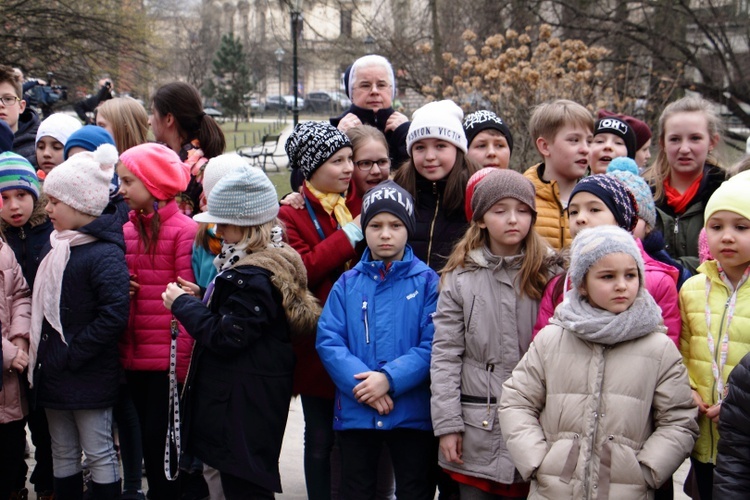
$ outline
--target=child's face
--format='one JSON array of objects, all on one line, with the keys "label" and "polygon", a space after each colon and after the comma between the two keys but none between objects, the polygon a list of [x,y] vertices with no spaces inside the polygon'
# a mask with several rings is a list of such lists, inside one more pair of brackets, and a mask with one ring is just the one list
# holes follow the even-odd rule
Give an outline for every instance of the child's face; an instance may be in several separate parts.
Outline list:
[{"label": "child's face", "polygon": [[[383,181],[387,179],[390,173],[390,162],[387,147],[381,142],[376,140],[370,139],[361,144],[354,153],[353,159],[355,166],[352,176],[353,182],[358,192],[363,195],[368,190]],[[372,162],[372,167],[365,171],[357,162]],[[383,166],[379,166],[375,162],[383,163],[386,162]]]},{"label": "child's face", "polygon": [[566,125],[560,129],[551,141],[541,137],[537,139],[537,146],[545,161],[545,167],[553,179],[559,177],[565,180],[572,181],[579,179],[584,175],[588,166],[591,141],[593,137],[592,130],[579,125]]},{"label": "child's face", "polygon": [[639,168],[643,169],[647,167],[651,156],[650,148],[653,140],[649,139],[636,153],[635,156],[635,161]]},{"label": "child's face", "polygon": [[524,240],[529,232],[532,223],[533,213],[530,207],[524,203],[514,198],[503,198],[492,206],[483,216],[482,220],[478,222],[479,227],[488,230],[490,249],[494,255],[503,256],[518,255]]},{"label": "child's face", "polygon": [[34,210],[35,200],[32,194],[24,189],[10,189],[2,192],[3,207],[0,213],[1,218],[12,227],[21,227],[27,223]]},{"label": "child's face", "polygon": [[[14,100],[13,104],[7,105],[0,100],[0,120],[5,121],[15,134],[18,130],[18,124],[19,116],[24,112],[26,104],[25,100]],[[8,82],[0,83],[0,98],[19,98],[13,85]]]},{"label": "child's face", "polygon": [[676,174],[682,177],[697,176],[702,171],[708,154],[718,143],[718,136],[709,134],[707,117],[701,112],[681,112],[671,116],[664,122],[664,142],[663,146],[672,175]]},{"label": "child's face", "polygon": [[484,168],[489,167],[508,169],[510,158],[510,149],[507,140],[503,134],[494,129],[485,129],[475,136],[468,148],[467,156],[473,160]]},{"label": "child's face", "polygon": [[624,253],[613,253],[601,258],[593,265],[589,269],[579,292],[583,295],[592,306],[617,314],[627,310],[636,299],[640,283],[637,265],[633,257]]},{"label": "child's face", "polygon": [[627,156],[627,148],[624,139],[614,134],[608,133],[601,133],[594,136],[590,149],[590,163],[592,174],[604,174],[611,160],[617,157],[622,157]]},{"label": "child's face", "polygon": [[153,202],[157,200],[151,194],[140,179],[133,174],[122,162],[118,162],[117,167],[117,172],[120,182],[120,187],[119,191],[123,196],[129,207],[134,210],[142,210],[148,213],[153,212]]},{"label": "child's face", "polygon": [[216,236],[222,239],[225,243],[230,244],[236,244],[240,242],[244,237],[244,232],[243,228],[235,225],[227,224],[216,224]]},{"label": "child's face", "polygon": [[64,145],[53,137],[45,136],[40,138],[36,145],[36,153],[37,163],[40,169],[46,174],[50,172],[55,167],[63,162],[64,150]]},{"label": "child's face", "polygon": [[313,173],[309,181],[318,190],[325,193],[344,193],[348,188],[352,178],[354,168],[352,160],[352,148],[346,147],[338,151]]},{"label": "child's face", "polygon": [[431,181],[438,181],[448,176],[452,170],[456,160],[457,150],[454,145],[444,140],[433,138],[426,138],[415,142],[412,146],[411,155],[417,172],[425,178]]},{"label": "child's face", "polygon": [[372,259],[388,262],[397,261],[403,259],[404,251],[408,237],[408,233],[406,227],[402,221],[394,215],[387,212],[381,212],[374,216],[369,222],[365,230],[365,235],[366,241],[371,253]]},{"label": "child's face", "polygon": [[114,138],[114,132],[111,125],[109,121],[104,118],[101,114],[102,113],[97,113],[96,120],[96,125],[107,130]]},{"label": "child's face", "polygon": [[706,231],[707,241],[711,254],[718,261],[729,276],[741,276],[750,263],[750,220],[730,211],[716,211],[706,222]]},{"label": "child's face", "polygon": [[570,201],[568,206],[569,222],[569,228],[572,237],[575,237],[579,231],[586,228],[590,228],[605,225],[617,225],[617,222],[613,214],[602,200],[593,194],[585,191],[577,192]]},{"label": "child's face", "polygon": [[68,230],[76,230],[91,222],[95,217],[81,212],[53,197],[48,195],[48,202],[45,209],[55,230],[59,231]]}]

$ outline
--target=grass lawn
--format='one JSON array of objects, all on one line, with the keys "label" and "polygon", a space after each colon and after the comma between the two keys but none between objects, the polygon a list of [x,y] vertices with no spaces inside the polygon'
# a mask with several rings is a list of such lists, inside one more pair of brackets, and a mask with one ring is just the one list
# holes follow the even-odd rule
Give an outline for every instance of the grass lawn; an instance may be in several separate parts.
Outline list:
[{"label": "grass lawn", "polygon": [[237,130],[235,133],[235,124],[232,120],[220,124],[226,139],[226,151],[229,152],[235,151],[242,146],[259,144],[263,136],[267,134],[273,134],[279,131],[285,127],[286,123],[282,121],[263,121],[239,122]]}]

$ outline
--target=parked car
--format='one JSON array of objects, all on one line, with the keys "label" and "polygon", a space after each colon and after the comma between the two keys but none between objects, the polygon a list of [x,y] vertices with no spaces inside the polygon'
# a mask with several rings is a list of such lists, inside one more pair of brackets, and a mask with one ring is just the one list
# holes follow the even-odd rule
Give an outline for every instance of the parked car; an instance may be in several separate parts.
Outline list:
[{"label": "parked car", "polygon": [[[284,109],[291,111],[294,105],[294,95],[285,95],[281,96],[277,95],[270,95],[266,97],[266,110],[275,110]],[[303,110],[306,101],[300,96],[298,96],[298,108]]]},{"label": "parked car", "polygon": [[337,114],[350,107],[351,101],[343,93],[336,91],[315,91],[307,94],[305,98],[306,109],[312,112],[320,113]]}]

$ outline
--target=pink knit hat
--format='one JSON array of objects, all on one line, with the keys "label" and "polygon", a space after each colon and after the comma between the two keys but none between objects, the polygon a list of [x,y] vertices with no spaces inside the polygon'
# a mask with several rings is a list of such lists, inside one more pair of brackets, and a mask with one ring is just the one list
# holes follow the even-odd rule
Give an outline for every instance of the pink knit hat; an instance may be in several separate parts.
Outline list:
[{"label": "pink knit hat", "polygon": [[145,143],[126,150],[120,156],[120,160],[125,167],[144,184],[153,197],[159,200],[170,200],[186,189],[190,180],[190,171],[188,166],[182,162],[177,154],[169,148],[161,144],[155,143]]}]

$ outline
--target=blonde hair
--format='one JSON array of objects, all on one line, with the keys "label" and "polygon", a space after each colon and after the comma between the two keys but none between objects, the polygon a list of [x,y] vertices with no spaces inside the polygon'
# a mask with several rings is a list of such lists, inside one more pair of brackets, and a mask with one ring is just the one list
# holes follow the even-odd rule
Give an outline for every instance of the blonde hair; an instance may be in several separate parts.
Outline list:
[{"label": "blonde hair", "polygon": [[106,101],[97,108],[96,113],[101,116],[110,124],[117,149],[121,153],[135,146],[148,142],[148,116],[144,107],[135,99],[128,97],[118,97]]},{"label": "blonde hair", "polygon": [[535,142],[538,138],[542,137],[549,141],[553,140],[558,132],[565,126],[572,125],[580,126],[593,132],[594,124],[594,118],[590,111],[580,104],[570,100],[563,99],[559,99],[554,101],[541,104],[535,107],[532,113],[529,123],[529,131],[531,140]]},{"label": "blonde hair", "polygon": [[376,128],[369,125],[360,125],[362,126],[353,127],[347,130],[345,134],[346,134],[352,144],[353,153],[356,154],[357,149],[369,141],[373,141],[381,143],[386,149],[387,152],[389,148],[386,138],[383,133]]},{"label": "blonde hair", "polygon": [[[520,293],[535,301],[541,299],[546,285],[549,280],[550,263],[549,254],[549,246],[537,233],[532,225],[522,243],[523,258],[520,271],[517,275],[515,285],[520,288]],[[448,273],[460,267],[465,267],[470,264],[469,253],[476,249],[489,246],[489,233],[486,228],[482,229],[477,221],[472,221],[464,236],[457,242],[445,266],[441,271],[441,279]]]},{"label": "blonde hair", "polygon": [[281,226],[279,219],[276,218],[263,224],[255,226],[235,226],[242,230],[243,236],[236,245],[238,247],[244,247],[245,251],[249,253],[265,250],[272,241],[272,229],[276,226]]},{"label": "blonde hair", "polygon": [[[676,114],[698,112],[703,113],[707,123],[708,132],[711,139],[716,136],[720,136],[721,128],[720,118],[710,101],[697,97],[684,97],[669,104],[662,113],[658,122],[658,132],[659,150],[655,161],[650,168],[644,172],[643,176],[652,187],[654,191],[654,198],[657,202],[664,197],[664,182],[670,175],[670,169],[665,150],[665,125],[667,120]],[[710,151],[707,158],[708,163],[718,166],[717,160]]]}]

